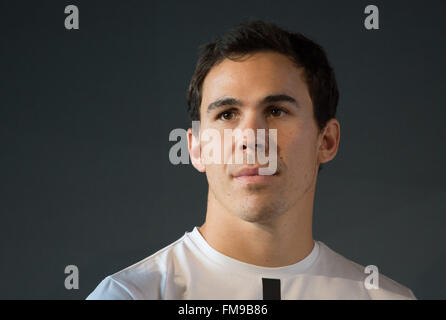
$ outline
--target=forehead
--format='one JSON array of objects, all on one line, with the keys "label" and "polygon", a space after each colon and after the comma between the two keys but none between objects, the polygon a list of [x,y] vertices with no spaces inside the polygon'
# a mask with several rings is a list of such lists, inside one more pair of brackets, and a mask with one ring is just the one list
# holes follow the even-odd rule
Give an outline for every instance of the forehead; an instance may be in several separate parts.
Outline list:
[{"label": "forehead", "polygon": [[231,96],[236,97],[248,102],[254,102],[267,95],[279,92],[287,94],[300,101],[301,104],[311,103],[307,87],[304,78],[304,71],[302,67],[297,67],[292,60],[288,57],[279,53],[271,52],[260,52],[246,57],[242,60],[236,61],[225,59],[210,70],[203,83],[202,92],[202,106],[206,106],[215,100],[224,96]]}]

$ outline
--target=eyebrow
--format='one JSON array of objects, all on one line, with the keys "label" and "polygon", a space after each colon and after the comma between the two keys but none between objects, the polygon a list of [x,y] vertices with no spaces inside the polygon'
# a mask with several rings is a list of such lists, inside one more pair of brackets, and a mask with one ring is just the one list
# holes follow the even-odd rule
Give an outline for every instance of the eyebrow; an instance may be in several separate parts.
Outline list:
[{"label": "eyebrow", "polygon": [[[241,106],[244,104],[241,100],[231,97],[222,97],[213,102],[208,105],[207,111],[208,113],[218,108],[228,106]],[[260,101],[260,104],[264,104],[280,102],[288,102],[293,104],[297,107],[299,107],[298,102],[292,97],[288,95],[284,94],[273,94],[265,97]]]}]

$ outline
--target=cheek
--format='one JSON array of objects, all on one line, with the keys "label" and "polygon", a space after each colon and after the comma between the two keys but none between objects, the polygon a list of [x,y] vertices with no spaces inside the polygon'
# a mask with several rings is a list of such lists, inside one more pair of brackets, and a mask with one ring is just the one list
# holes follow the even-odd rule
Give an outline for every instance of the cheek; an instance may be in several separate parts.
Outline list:
[{"label": "cheek", "polygon": [[214,190],[216,188],[222,188],[225,182],[226,173],[223,165],[213,164],[208,164],[210,165],[206,165],[206,173],[207,179],[209,184],[213,186]]},{"label": "cheek", "polygon": [[305,171],[314,166],[316,159],[316,154],[315,149],[316,141],[314,135],[309,132],[304,130],[295,129],[284,131],[278,137],[278,148],[279,156],[288,168],[293,171]]},{"label": "cheek", "polygon": [[[230,160],[235,147],[234,137],[231,140],[231,134],[226,134],[223,129],[208,128],[204,128],[201,135],[201,154],[203,161],[207,164],[222,164],[229,163]],[[218,170],[217,168],[213,168],[209,170]]]}]

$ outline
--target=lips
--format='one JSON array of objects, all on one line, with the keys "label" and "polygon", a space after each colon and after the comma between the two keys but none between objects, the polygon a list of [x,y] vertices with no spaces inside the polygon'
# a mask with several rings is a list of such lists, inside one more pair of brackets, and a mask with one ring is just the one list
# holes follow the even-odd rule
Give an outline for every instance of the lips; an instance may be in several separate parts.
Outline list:
[{"label": "lips", "polygon": [[[247,176],[247,177],[252,176],[269,176],[265,174],[264,175],[260,175],[259,172],[259,168],[262,168],[260,167],[247,167],[243,168],[234,174],[232,176],[235,178]],[[277,175],[278,173],[278,171],[276,171],[273,175]]]},{"label": "lips", "polygon": [[233,175],[234,177],[249,176],[254,176],[259,175],[258,170],[260,168],[256,167],[254,168],[244,168],[239,171],[235,174]]}]

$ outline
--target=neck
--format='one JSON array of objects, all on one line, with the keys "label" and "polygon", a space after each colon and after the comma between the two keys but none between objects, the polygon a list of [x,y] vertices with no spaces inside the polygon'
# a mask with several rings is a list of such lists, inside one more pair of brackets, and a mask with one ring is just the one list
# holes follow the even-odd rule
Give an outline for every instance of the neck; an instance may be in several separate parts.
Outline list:
[{"label": "neck", "polygon": [[300,199],[290,208],[267,221],[259,222],[246,221],[231,212],[226,208],[209,191],[208,198],[208,205],[205,223],[198,229],[209,245],[219,252],[237,260],[254,265],[266,267],[281,267],[297,263],[310,254],[314,246],[314,241],[312,233],[312,216],[314,196],[314,192],[310,192]]}]

